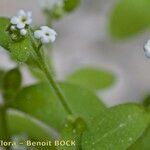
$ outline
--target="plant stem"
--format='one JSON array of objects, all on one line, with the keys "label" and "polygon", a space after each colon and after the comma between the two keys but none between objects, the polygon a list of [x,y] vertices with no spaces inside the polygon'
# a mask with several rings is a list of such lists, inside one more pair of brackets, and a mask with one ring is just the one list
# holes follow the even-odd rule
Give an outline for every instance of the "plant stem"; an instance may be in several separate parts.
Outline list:
[{"label": "plant stem", "polygon": [[45,59],[41,53],[41,50],[40,52],[42,45],[42,43],[40,43],[37,47],[37,44],[35,40],[32,35],[32,32],[30,32],[30,36],[34,51],[33,50],[32,57],[37,64],[37,65],[43,72],[47,78],[49,82],[50,85],[57,96],[62,104],[64,108],[69,115],[72,115],[73,113],[68,104],[67,103],[66,97],[64,96],[63,92],[56,81],[54,77],[52,72],[50,70],[46,62],[45,63]]},{"label": "plant stem", "polygon": [[61,102],[65,109],[68,114],[71,115],[73,114],[71,109],[70,108],[67,103],[67,101],[61,89],[58,84],[55,80],[52,73],[51,72],[48,67],[46,63],[45,64],[45,60],[41,54],[40,50],[38,53],[37,51],[37,55],[40,65],[40,66],[42,70],[45,74],[51,86]]},{"label": "plant stem", "polygon": [[[5,105],[1,106],[0,107],[0,111],[1,115],[0,118],[1,122],[2,136],[4,140],[5,141],[10,142],[10,138],[8,133],[7,118],[7,109]],[[4,148],[7,150],[10,150],[10,147],[9,146]]]}]

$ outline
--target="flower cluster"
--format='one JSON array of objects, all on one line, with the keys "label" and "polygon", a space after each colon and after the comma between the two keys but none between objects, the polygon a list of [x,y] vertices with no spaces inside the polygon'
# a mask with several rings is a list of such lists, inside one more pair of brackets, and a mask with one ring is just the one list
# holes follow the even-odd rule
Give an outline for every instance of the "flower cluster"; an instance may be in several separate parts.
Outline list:
[{"label": "flower cluster", "polygon": [[[32,12],[25,12],[24,10],[20,10],[17,14],[17,16],[12,17],[10,23],[11,21],[11,25],[10,28],[11,32],[18,30],[17,31],[19,30],[19,34],[22,36],[25,36],[27,34],[28,30],[27,30],[29,26],[32,22]],[[39,28],[41,29],[40,30],[36,30],[34,33],[34,37],[39,40],[42,44],[46,44],[52,42],[54,42],[56,38],[57,32],[52,29],[47,26],[43,26]]]},{"label": "flower cluster", "polygon": [[17,16],[12,17],[11,22],[12,26],[11,24],[11,30],[13,31],[19,29],[20,30],[20,34],[23,36],[25,36],[27,33],[27,26],[29,26],[32,22],[32,13],[30,12],[25,12],[24,10],[20,10],[17,14]]},{"label": "flower cluster", "polygon": [[147,58],[150,58],[150,40],[148,40],[145,45],[144,48],[145,54]]}]

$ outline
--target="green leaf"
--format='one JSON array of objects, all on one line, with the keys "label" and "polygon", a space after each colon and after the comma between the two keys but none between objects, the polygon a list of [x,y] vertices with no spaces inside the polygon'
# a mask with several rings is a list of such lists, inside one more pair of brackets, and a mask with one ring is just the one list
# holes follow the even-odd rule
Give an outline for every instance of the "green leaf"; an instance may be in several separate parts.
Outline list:
[{"label": "green leaf", "polygon": [[31,57],[32,51],[34,51],[32,46],[31,41],[29,37],[27,37],[25,38],[20,41],[11,43],[9,46],[9,48],[11,52],[12,57],[16,60],[20,62],[26,62],[28,59],[30,55]]},{"label": "green leaf", "polygon": [[137,105],[129,104],[125,104],[127,105],[122,105],[110,108],[110,109],[102,114],[102,113],[96,117],[97,118],[91,120],[92,128],[89,128],[89,130],[87,130],[83,136],[82,142],[83,149],[90,150],[92,149],[99,150],[99,148],[102,150],[107,150],[111,149],[116,150],[124,150],[126,149],[138,139],[143,133],[147,127],[149,123],[149,116],[145,111],[143,107]]},{"label": "green leaf", "polygon": [[19,68],[15,68],[11,70],[6,73],[3,79],[3,96],[6,102],[9,102],[13,100],[16,95],[16,93],[20,90],[21,86],[22,78]]},{"label": "green leaf", "polygon": [[112,36],[116,37],[117,38],[126,38],[134,35],[141,32],[142,31],[150,26],[150,1],[148,0],[118,0],[118,2],[112,14],[110,24],[110,29]]},{"label": "green leaf", "polygon": [[150,148],[150,126],[149,126],[142,136],[127,150],[149,150]]},{"label": "green leaf", "polygon": [[146,97],[143,102],[143,105],[146,107],[150,107],[150,95],[146,96]]},{"label": "green leaf", "polygon": [[80,4],[80,0],[64,0],[64,8],[66,12],[70,12],[75,10],[79,5]]},{"label": "green leaf", "polygon": [[103,89],[109,87],[113,84],[115,80],[115,76],[109,71],[97,69],[88,67],[89,68],[82,68],[76,71],[69,76],[68,76],[66,80],[70,82],[71,83],[77,84],[90,89],[93,90],[98,90]]},{"label": "green leaf", "polygon": [[0,17],[0,46],[1,46],[7,50],[9,50],[8,47],[11,42],[12,42],[6,31],[6,30],[8,27],[10,23],[10,19],[2,17]]},{"label": "green leaf", "polygon": [[2,18],[4,17],[0,18],[0,46],[4,47],[6,50],[10,51],[13,58],[18,61],[22,62],[26,62],[29,57],[31,54],[33,50],[32,44],[29,35],[26,37],[19,39],[21,40],[14,41],[9,37],[12,35],[9,35],[8,31],[6,31],[10,25],[10,19],[8,18]]},{"label": "green leaf", "polygon": [[68,122],[66,123],[62,133],[60,141],[62,140],[69,141],[69,145],[65,145],[64,147],[59,146],[58,149],[59,150],[80,150],[81,148],[81,143],[83,132],[85,131],[86,127],[86,123],[80,118],[76,118],[76,119],[72,121],[70,120],[66,121]]},{"label": "green leaf", "polygon": [[[8,111],[7,115],[7,119],[9,134],[12,138],[14,136],[25,135],[27,136],[27,140],[36,141],[45,141],[50,140],[48,141],[53,141],[49,132],[45,129],[40,126],[40,124],[39,124],[34,121],[28,116],[22,113],[14,111],[10,110],[12,111]],[[50,150],[55,150],[54,146],[49,147],[45,146],[47,147],[40,147],[37,149]],[[0,136],[1,134],[1,129],[0,131]],[[39,138],[40,136],[40,140]]]},{"label": "green leaf", "polygon": [[[38,119],[55,128],[59,130],[61,130],[67,116],[66,112],[62,106],[56,95],[53,92],[53,91],[49,85],[50,84],[42,83],[41,84],[37,84],[32,86],[27,87],[22,90],[21,90],[16,99],[13,103],[12,106],[13,107],[31,115]],[[75,114],[76,115],[83,118],[86,122],[88,122],[90,118],[95,116],[96,114],[105,109],[105,107],[101,101],[91,92],[81,87],[75,85],[64,83],[60,85],[62,86],[61,87],[64,92],[67,99],[68,104],[72,110]],[[83,108],[84,105],[84,110]]]}]

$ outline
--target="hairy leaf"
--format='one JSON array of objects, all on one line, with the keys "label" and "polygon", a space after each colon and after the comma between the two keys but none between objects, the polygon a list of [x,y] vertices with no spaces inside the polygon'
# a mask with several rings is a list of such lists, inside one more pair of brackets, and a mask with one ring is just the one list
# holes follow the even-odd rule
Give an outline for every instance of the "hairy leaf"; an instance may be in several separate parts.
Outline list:
[{"label": "hairy leaf", "polygon": [[[35,117],[53,127],[59,130],[61,130],[65,121],[66,116],[67,116],[66,112],[62,106],[62,105],[55,94],[54,94],[52,89],[50,88],[49,84],[44,83],[42,84],[38,84],[24,88],[25,89],[21,90],[16,99],[13,103],[12,106],[13,107],[31,115]],[[87,90],[79,86],[74,85],[65,83],[64,83],[60,85],[65,94],[67,101],[68,104],[72,110],[77,116],[82,117],[85,121],[89,122],[89,119],[105,109],[105,107],[103,104],[94,94]]]},{"label": "hairy leaf", "polygon": [[18,68],[15,68],[11,70],[6,73],[3,80],[3,96],[6,102],[9,102],[13,100],[16,95],[16,93],[20,90],[21,86],[22,78],[21,74]]},{"label": "hairy leaf", "polygon": [[147,127],[149,122],[149,116],[145,111],[143,107],[137,105],[129,104],[125,104],[127,105],[122,105],[110,108],[108,112],[106,111],[105,113],[101,114],[94,119],[90,120],[93,126],[83,135],[83,140],[82,146],[83,144],[83,149],[90,150],[92,149],[99,150],[99,148],[102,150],[107,150],[111,149],[118,150],[124,150],[126,149],[138,139],[143,133]]}]

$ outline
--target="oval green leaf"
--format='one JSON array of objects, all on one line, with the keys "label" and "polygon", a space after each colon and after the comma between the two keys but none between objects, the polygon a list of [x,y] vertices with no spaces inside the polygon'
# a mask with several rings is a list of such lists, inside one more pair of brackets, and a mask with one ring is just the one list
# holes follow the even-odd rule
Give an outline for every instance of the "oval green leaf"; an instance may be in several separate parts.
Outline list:
[{"label": "oval green leaf", "polygon": [[[39,84],[27,87],[20,91],[14,102],[13,100],[12,107],[13,107],[24,112],[29,114],[51,126],[59,130],[61,130],[67,116],[66,112],[62,106],[56,95],[54,94],[52,89],[50,88],[49,84],[43,83]],[[95,116],[96,114],[105,109],[105,107],[101,101],[91,92],[79,86],[74,85],[65,83],[64,83],[60,85],[62,86],[61,87],[64,92],[67,99],[68,104],[74,113],[78,116],[83,117],[84,120],[88,122],[90,118]]]},{"label": "oval green leaf", "polygon": [[150,126],[149,126],[141,137],[127,150],[149,150],[150,148]]},{"label": "oval green leaf", "polygon": [[16,94],[19,90],[21,88],[22,78],[19,68],[15,68],[11,70],[6,73],[4,77],[2,82],[3,84],[3,96],[6,102],[9,102],[13,100],[16,95]]},{"label": "oval green leaf", "polygon": [[89,150],[96,149],[94,150],[99,150],[99,148],[102,150],[107,150],[111,149],[118,150],[124,150],[126,149],[138,139],[143,133],[147,127],[149,123],[149,116],[145,111],[143,107],[137,105],[129,104],[125,104],[127,105],[122,105],[110,108],[109,110],[104,113],[99,115],[97,118],[91,120],[91,122],[93,126],[87,130],[83,136],[82,142],[83,149]]},{"label": "oval green leaf", "polygon": [[11,54],[12,58],[13,58],[18,61],[21,62],[26,62],[30,56],[31,56],[33,51],[34,51],[32,46],[31,41],[29,37],[27,37],[18,42],[14,42],[10,44],[9,45],[9,49],[11,52]]},{"label": "oval green leaf", "polygon": [[109,71],[104,70],[100,69],[92,68],[88,67],[86,68],[82,68],[74,72],[70,75],[68,76],[66,80],[71,83],[83,86],[84,87],[88,88],[92,90],[98,90],[110,87],[111,86],[112,86],[115,80],[115,76]]},{"label": "oval green leaf", "polygon": [[66,12],[70,12],[75,10],[79,5],[80,4],[80,0],[64,0],[64,8]]},{"label": "oval green leaf", "polygon": [[[26,115],[22,113],[14,111],[10,110],[12,111],[8,111],[7,116],[7,120],[9,133],[10,137],[21,135],[25,135],[27,136],[27,140],[36,141],[42,141],[40,142],[47,141],[53,141],[49,132],[45,129],[40,126],[40,124],[38,124],[29,117]],[[37,149],[50,150],[55,150],[55,147],[53,146],[48,146],[50,147],[44,146],[46,147],[37,147]],[[2,132],[0,129],[0,136]],[[0,121],[1,123],[1,119]],[[40,136],[40,140],[39,138]]]},{"label": "oval green leaf", "polygon": [[117,38],[126,38],[134,35],[142,31],[150,26],[150,1],[148,0],[119,0],[111,16],[110,27],[111,35]]}]

